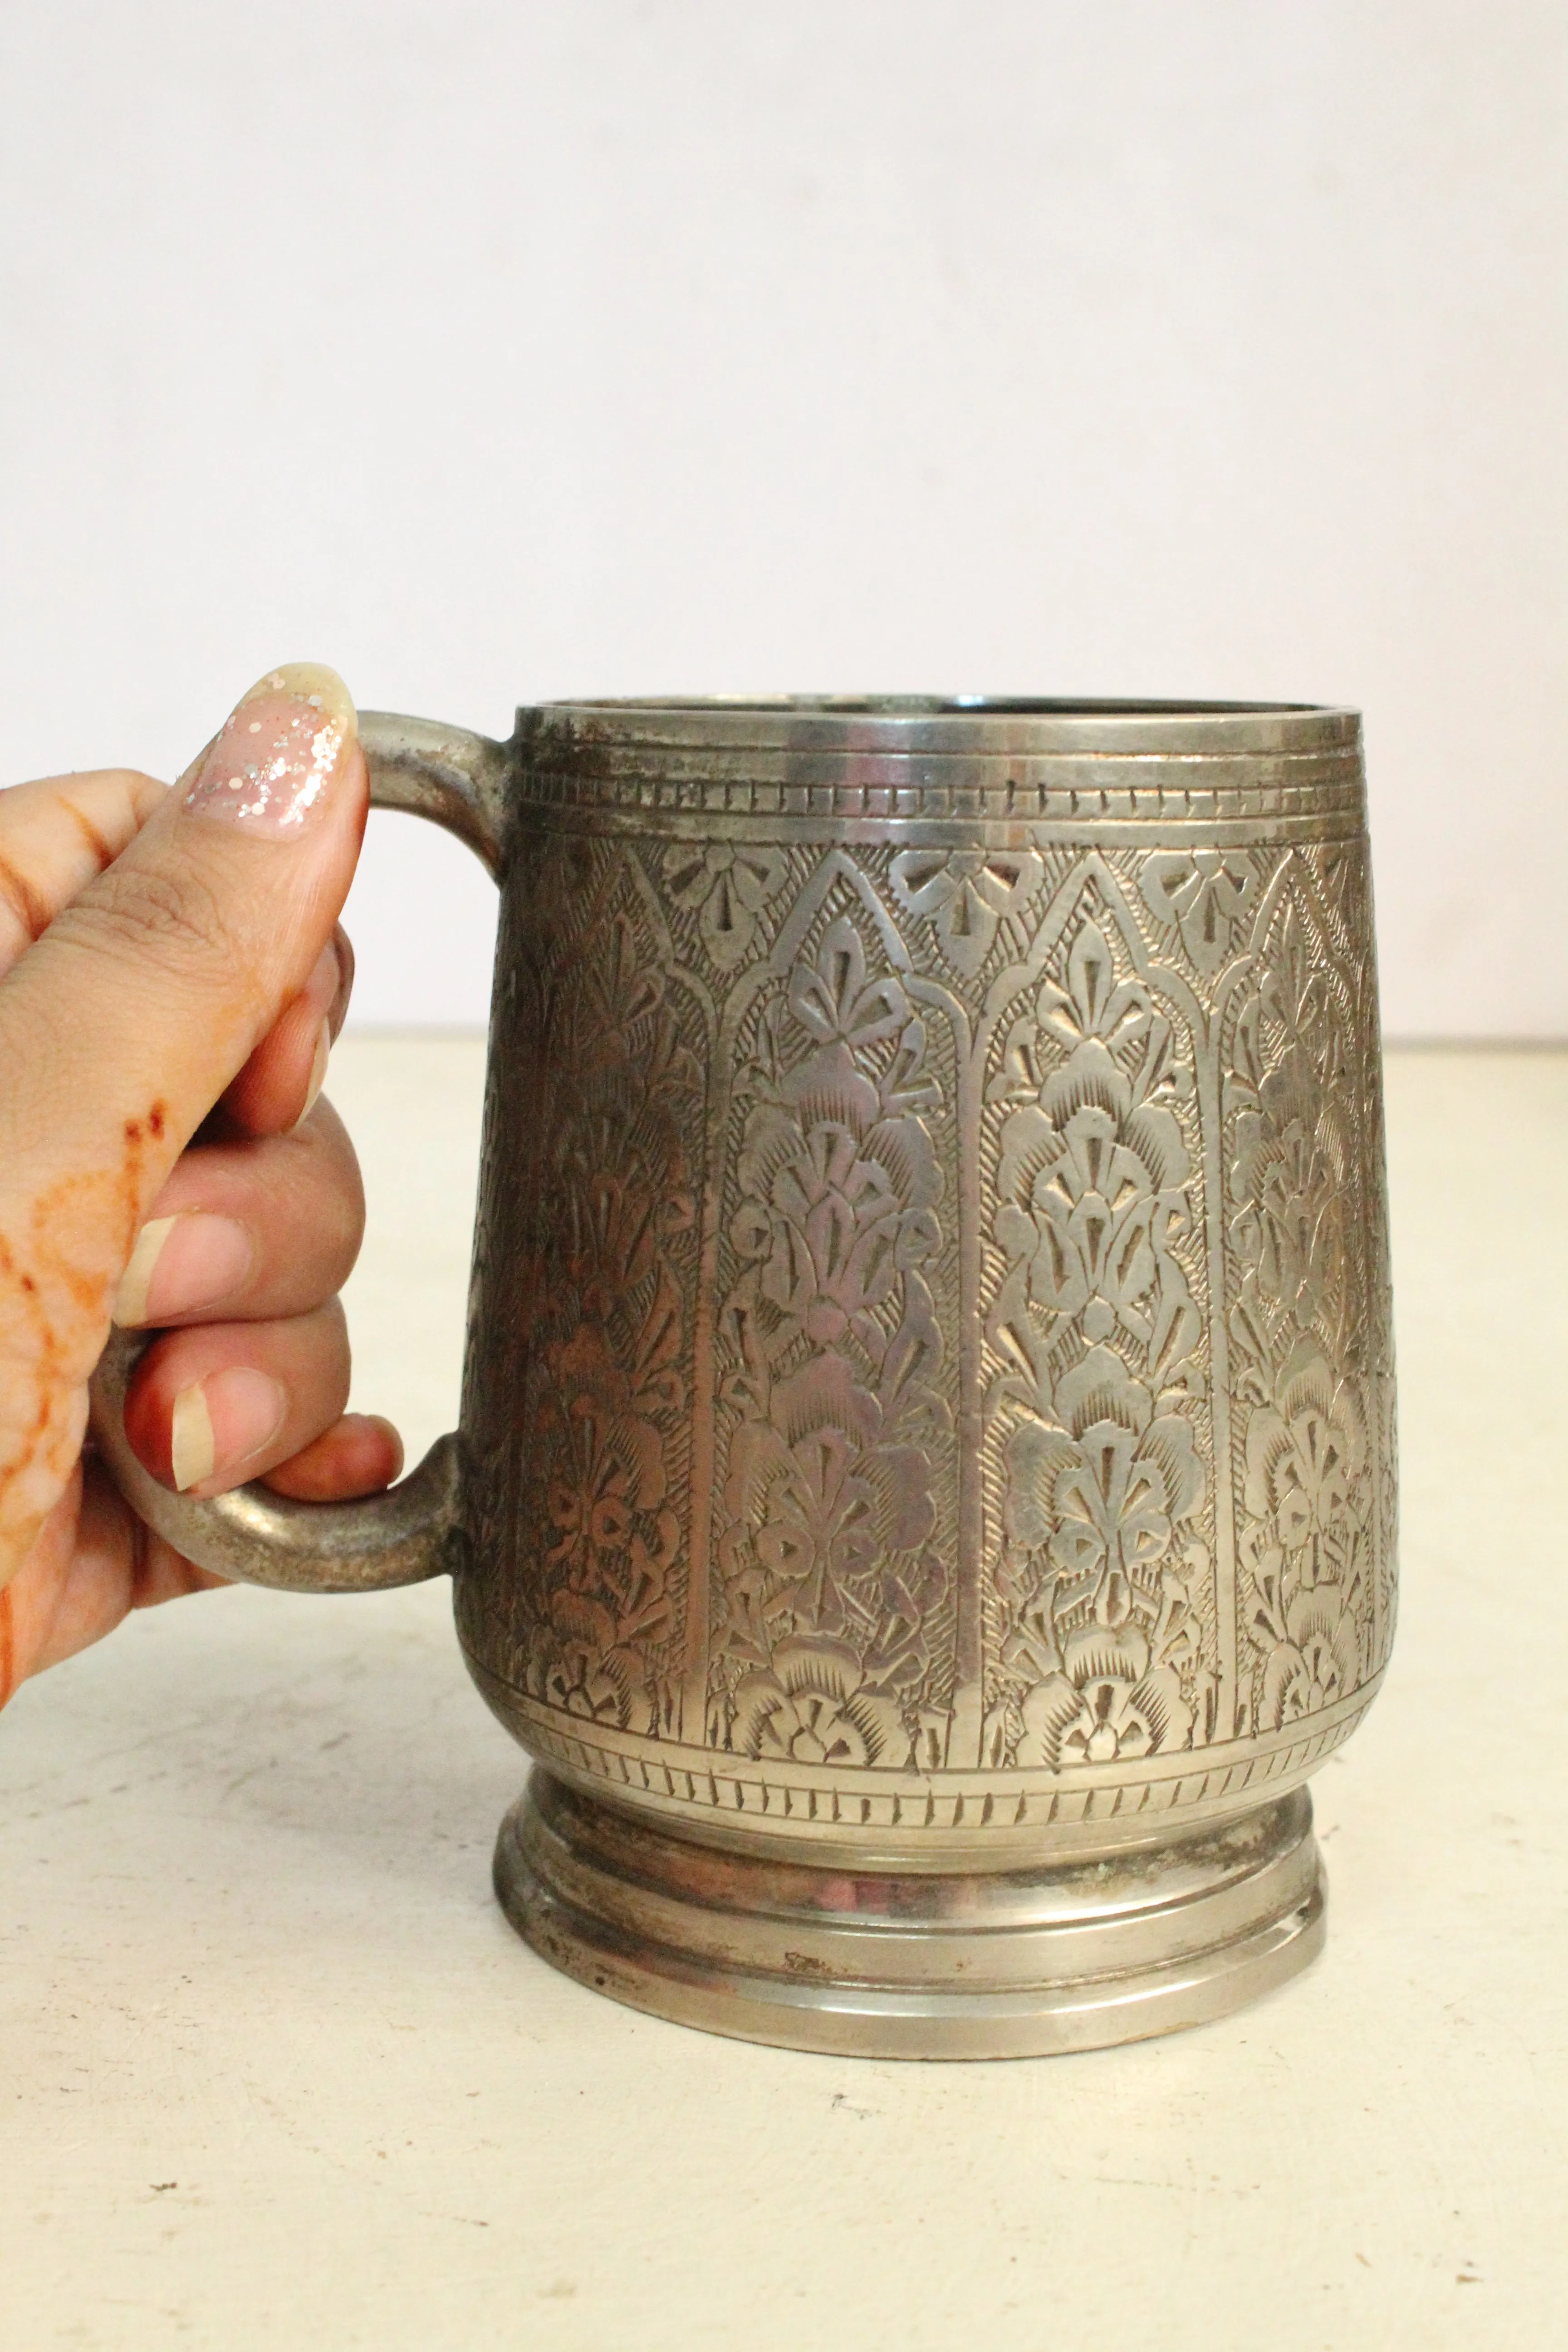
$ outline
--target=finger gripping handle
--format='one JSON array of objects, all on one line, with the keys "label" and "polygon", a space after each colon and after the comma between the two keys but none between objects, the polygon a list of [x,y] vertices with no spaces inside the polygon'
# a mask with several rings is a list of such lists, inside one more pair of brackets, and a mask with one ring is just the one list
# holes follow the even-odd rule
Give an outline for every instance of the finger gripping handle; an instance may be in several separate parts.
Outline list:
[{"label": "finger gripping handle", "polygon": [[[225,1577],[289,1591],[346,1593],[411,1584],[456,1567],[460,1542],[460,1444],[456,1433],[441,1437],[409,1477],[386,1493],[351,1503],[310,1504],[289,1500],[257,1484],[209,1500],[176,1493],[155,1480],[136,1457],[124,1431],[125,1391],[147,1335],[115,1330],[90,1382],[92,1423],[100,1453],[130,1506],[147,1525],[195,1563]],[[507,745],[435,722],[364,711],[358,720],[374,806],[403,809],[440,824],[468,843],[498,880],[501,870],[504,792],[510,754]]]},{"label": "finger gripping handle", "polygon": [[115,1330],[92,1381],[92,1423],[98,1448],[121,1493],[140,1518],[190,1560],[226,1578],[296,1591],[344,1592],[385,1589],[420,1581],[455,1565],[459,1508],[458,1439],[450,1433],[439,1439],[412,1475],[389,1492],[355,1502],[324,1505],[291,1501],[254,1484],[209,1500],[176,1493],[150,1475],[132,1450],[123,1423],[125,1391],[145,1338]]}]

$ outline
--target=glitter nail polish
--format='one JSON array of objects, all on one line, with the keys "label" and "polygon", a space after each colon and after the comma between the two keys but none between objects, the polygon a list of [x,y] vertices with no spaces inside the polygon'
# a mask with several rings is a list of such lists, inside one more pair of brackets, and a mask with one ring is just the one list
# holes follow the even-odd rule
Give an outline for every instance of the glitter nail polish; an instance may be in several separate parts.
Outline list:
[{"label": "glitter nail polish", "polygon": [[273,838],[288,838],[302,831],[329,802],[356,736],[355,709],[342,679],[330,667],[295,663],[267,673],[243,698],[204,754],[184,793],[185,810]]}]

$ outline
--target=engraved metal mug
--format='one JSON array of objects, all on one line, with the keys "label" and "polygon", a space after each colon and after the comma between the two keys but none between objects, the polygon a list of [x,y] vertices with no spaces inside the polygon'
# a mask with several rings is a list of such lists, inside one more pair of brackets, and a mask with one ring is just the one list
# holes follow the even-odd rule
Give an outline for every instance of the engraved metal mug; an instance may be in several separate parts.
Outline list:
[{"label": "engraved metal mug", "polygon": [[137,1509],[190,1556],[228,1574],[301,1590],[372,1589],[451,1570],[460,1639],[481,1693],[537,1762],[496,1853],[500,1899],[536,1950],[616,1999],[721,2032],[814,2049],[926,2056],[1027,2053],[1107,2043],[1215,2016],[1285,1979],[1321,1944],[1323,1895],[1305,1779],[1360,1720],[1383,1675],[1394,1626],[1394,1447],[1379,1043],[1359,719],[1347,710],[1230,706],[831,699],[550,706],[523,712],[510,744],[379,714],[362,723],[375,799],[447,824],[479,850],[502,889],[461,1430],[387,1496],[335,1507],[287,1503],[258,1489],[195,1503],[149,1479],[125,1446],[118,1411],[130,1349],[117,1342],[98,1380],[99,1436]]}]

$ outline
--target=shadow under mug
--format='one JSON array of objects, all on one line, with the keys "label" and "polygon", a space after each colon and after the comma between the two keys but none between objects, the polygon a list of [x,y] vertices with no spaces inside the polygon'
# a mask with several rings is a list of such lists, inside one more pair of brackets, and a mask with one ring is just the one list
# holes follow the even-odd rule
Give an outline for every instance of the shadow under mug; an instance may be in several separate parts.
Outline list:
[{"label": "shadow under mug", "polygon": [[300,1591],[373,1590],[451,1570],[463,1650],[482,1694],[537,1762],[496,1852],[500,1899],[534,1948],[586,1984],[686,2023],[803,2048],[915,2057],[1022,2054],[1110,2043],[1216,2016],[1293,1974],[1321,1943],[1324,1898],[1305,1779],[1359,1722],[1384,1671],[1394,1619],[1394,1432],[1379,1037],[1359,719],[1307,708],[914,699],[565,704],[522,711],[510,743],[380,713],[361,719],[374,803],[434,818],[473,845],[501,887],[462,1423],[391,1494],[344,1506],[294,1505],[257,1487],[199,1502],[160,1486],[129,1452],[121,1411],[137,1342],[115,1339],[94,1382],[98,1441],[137,1512],[191,1558],[226,1575]]}]

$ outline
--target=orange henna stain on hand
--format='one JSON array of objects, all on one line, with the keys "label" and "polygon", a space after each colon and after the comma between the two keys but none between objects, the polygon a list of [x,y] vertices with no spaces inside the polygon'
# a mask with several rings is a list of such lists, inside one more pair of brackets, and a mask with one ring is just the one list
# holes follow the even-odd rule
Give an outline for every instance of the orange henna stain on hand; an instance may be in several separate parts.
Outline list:
[{"label": "orange henna stain on hand", "polygon": [[62,1288],[81,1314],[105,1325],[113,1287],[131,1255],[153,1188],[146,1167],[148,1138],[162,1143],[168,1131],[168,1105],[158,1097],[142,1119],[127,1118],[122,1124],[123,1154],[118,1173],[100,1171],[61,1179],[40,1193],[32,1209],[32,1261],[46,1281]]},{"label": "orange henna stain on hand", "polygon": [[32,1245],[26,1256],[36,1272],[35,1289],[51,1297],[58,1311],[64,1303],[55,1295],[63,1291],[68,1303],[86,1316],[106,1315],[114,1280],[129,1257],[140,1223],[139,1186],[128,1187],[125,1176],[93,1175],[61,1179],[40,1194],[32,1208]]},{"label": "orange henna stain on hand", "polygon": [[12,1313],[7,1317],[0,1296],[0,1337],[9,1336],[5,1352],[33,1388],[30,1412],[12,1402],[11,1456],[0,1463],[0,1528],[9,1521],[12,1536],[25,1534],[58,1497],[74,1465],[78,1447],[76,1404],[107,1336],[113,1287],[129,1257],[147,1206],[143,1196],[163,1171],[147,1168],[147,1138],[162,1142],[168,1129],[168,1105],[159,1097],[142,1119],[124,1119],[121,1168],[59,1179],[32,1203],[30,1246],[21,1265],[8,1239],[0,1234],[0,1284],[12,1291]]},{"label": "orange henna stain on hand", "polygon": [[[32,1326],[36,1389],[31,1420],[16,1431],[16,1451],[0,1465],[0,1528],[11,1515],[10,1501],[16,1486],[34,1470],[47,1436],[60,1391],[58,1337],[40,1307],[37,1281],[27,1272],[17,1276],[14,1255],[5,1237],[0,1235],[0,1276],[14,1280],[22,1300],[22,1318]],[[62,1450],[58,1442],[52,1457],[45,1460],[45,1475],[51,1479],[69,1475],[70,1462],[59,1460]],[[41,1517],[34,1498],[29,1498],[17,1517],[23,1535]],[[7,1647],[11,1644],[11,1620],[8,1608],[5,1622]],[[8,1598],[9,1586],[0,1599]]]},{"label": "orange henna stain on hand", "polygon": [[61,804],[75,823],[95,859],[100,873],[114,862],[116,853],[84,812],[68,799],[63,799]]},{"label": "orange henna stain on hand", "polygon": [[7,907],[30,940],[36,942],[52,919],[52,911],[47,902],[21,872],[4,856],[0,856],[0,902]]}]

